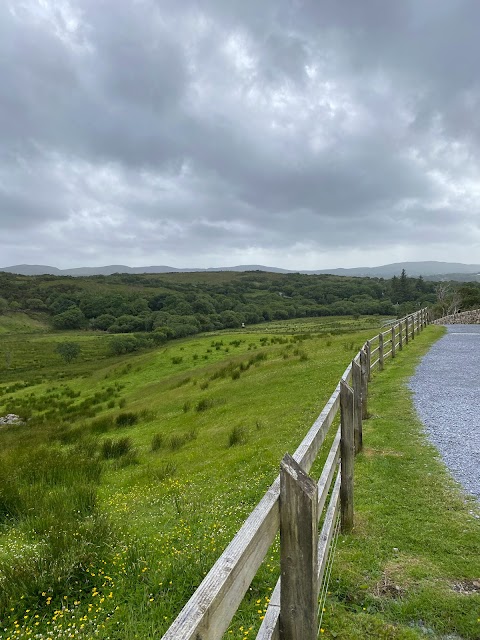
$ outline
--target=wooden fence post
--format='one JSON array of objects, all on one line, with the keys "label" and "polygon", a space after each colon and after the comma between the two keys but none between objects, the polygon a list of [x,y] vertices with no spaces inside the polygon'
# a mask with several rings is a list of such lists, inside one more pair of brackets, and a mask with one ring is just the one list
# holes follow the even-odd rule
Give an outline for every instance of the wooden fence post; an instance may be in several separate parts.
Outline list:
[{"label": "wooden fence post", "polygon": [[282,640],[317,640],[318,628],[318,587],[317,582],[318,560],[318,521],[317,512],[318,492],[317,485],[288,453],[281,462],[280,479],[280,557],[281,579],[280,608],[280,632]]},{"label": "wooden fence post", "polygon": [[403,328],[403,323],[404,322],[400,321],[398,327],[399,325],[399,350],[402,350],[403,348],[403,334],[402,336]]},{"label": "wooden fence post", "polygon": [[371,380],[371,344],[369,340],[367,340],[365,344],[366,349],[367,363],[367,368],[368,382],[372,381]]},{"label": "wooden fence post", "polygon": [[354,508],[354,400],[352,389],[342,380],[340,386],[341,426],[341,484],[340,491],[341,529],[343,533],[349,532],[353,528]]},{"label": "wooden fence post", "polygon": [[363,445],[362,422],[362,374],[361,367],[354,359],[352,362],[352,386],[354,394],[354,443],[355,453],[361,451]]},{"label": "wooden fence post", "polygon": [[413,315],[411,316],[412,320],[412,327],[411,336],[411,340],[414,340],[415,336],[415,315]]},{"label": "wooden fence post", "polygon": [[368,419],[368,374],[369,376],[367,353],[363,348],[360,352],[360,361],[362,380],[362,389],[361,393],[362,407],[362,419]]},{"label": "wooden fence post", "polygon": [[384,341],[383,334],[379,333],[378,337],[379,341],[379,371],[382,371],[384,368]]},{"label": "wooden fence post", "polygon": [[405,343],[407,346],[409,339],[409,320],[408,315],[405,319]]},{"label": "wooden fence post", "polygon": [[393,325],[391,331],[391,355],[392,359],[395,358],[396,352],[396,336],[395,325]]}]

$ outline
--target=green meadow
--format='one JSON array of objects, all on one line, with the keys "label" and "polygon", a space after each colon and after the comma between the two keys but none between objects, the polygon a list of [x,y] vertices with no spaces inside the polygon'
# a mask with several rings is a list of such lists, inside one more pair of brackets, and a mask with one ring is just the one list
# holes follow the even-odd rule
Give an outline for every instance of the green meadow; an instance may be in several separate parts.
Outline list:
[{"label": "green meadow", "polygon": [[[51,333],[39,318],[14,314],[0,318],[0,415],[15,413],[27,420],[25,425],[0,426],[0,638],[101,638],[108,639],[160,638],[277,474],[282,455],[295,450],[327,400],[348,363],[366,339],[378,332],[382,318],[318,318],[272,322],[239,330],[224,330],[172,342],[132,354],[112,355],[111,336],[100,332]],[[480,575],[478,556],[479,522],[422,438],[404,383],[418,359],[442,332],[439,327],[428,327],[372,384],[371,418],[365,423],[365,452],[357,458],[358,486],[356,526],[352,535],[340,540],[321,627],[323,637],[438,638],[457,632],[463,638],[480,638],[478,593],[454,591],[452,584],[469,584]],[[278,575],[278,544],[276,540],[225,637],[254,638]],[[57,353],[58,344],[73,341],[80,347],[79,357],[68,363]],[[403,503],[394,489],[396,474],[401,476]],[[431,550],[424,549],[427,532],[431,532]],[[449,544],[440,545],[448,526]]]}]

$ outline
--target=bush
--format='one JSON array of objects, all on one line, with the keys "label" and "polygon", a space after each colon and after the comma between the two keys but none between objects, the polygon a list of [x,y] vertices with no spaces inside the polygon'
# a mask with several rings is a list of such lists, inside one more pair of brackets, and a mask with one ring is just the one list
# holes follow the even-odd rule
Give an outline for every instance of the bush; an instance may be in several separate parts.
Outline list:
[{"label": "bush", "polygon": [[151,443],[151,451],[154,452],[158,451],[163,445],[164,443],[164,437],[162,433],[158,433],[153,436]]},{"label": "bush", "polygon": [[103,441],[101,449],[101,454],[102,458],[107,459],[116,459],[126,455],[133,450],[133,443],[130,437],[124,437],[116,440],[112,439],[107,439]]},{"label": "bush", "polygon": [[81,349],[77,342],[62,342],[56,345],[55,350],[63,359],[66,363],[70,363],[76,359],[80,354]]},{"label": "bush", "polygon": [[138,422],[138,414],[133,412],[125,412],[118,415],[115,420],[116,426],[121,427],[132,426]]},{"label": "bush", "polygon": [[247,438],[246,437],[246,432],[244,426],[234,426],[230,432],[228,438],[228,447],[236,446],[236,445],[245,443]]},{"label": "bush", "polygon": [[180,449],[186,442],[187,440],[185,436],[185,435],[176,434],[172,434],[169,440],[168,446],[172,451]]},{"label": "bush", "polygon": [[172,364],[178,365],[176,364],[181,364],[183,360],[183,358],[179,356],[176,356],[171,358]]},{"label": "bush", "polygon": [[155,479],[161,482],[169,477],[173,476],[176,472],[176,465],[170,462],[168,462],[152,472]]},{"label": "bush", "polygon": [[127,335],[125,336],[116,336],[110,340],[109,344],[109,348],[110,352],[114,355],[120,355],[133,352],[139,349],[139,345],[138,340],[133,336]]},{"label": "bush", "polygon": [[92,421],[90,424],[90,431],[93,433],[104,433],[109,430],[113,428],[113,420],[112,416],[103,416]]}]

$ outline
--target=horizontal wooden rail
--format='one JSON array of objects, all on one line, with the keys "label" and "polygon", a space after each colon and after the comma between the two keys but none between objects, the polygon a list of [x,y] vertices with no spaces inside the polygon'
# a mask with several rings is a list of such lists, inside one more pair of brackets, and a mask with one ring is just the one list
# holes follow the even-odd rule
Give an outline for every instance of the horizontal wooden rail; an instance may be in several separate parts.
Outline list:
[{"label": "horizontal wooden rail", "polygon": [[[367,417],[367,392],[370,373],[377,365],[381,369],[386,358],[395,356],[397,347],[401,349],[422,330],[429,320],[425,309],[394,322],[387,331],[381,332],[366,342],[347,367],[333,393],[287,465],[293,482],[295,477],[295,462],[301,469],[301,474],[308,474],[340,409],[342,384],[345,401],[349,403],[348,415],[342,410],[342,422],[336,433],[316,487],[314,514],[320,521],[329,497],[318,541],[318,557],[315,561],[319,588],[325,567],[330,543],[339,511],[342,504],[342,520],[349,515],[340,495],[346,490],[338,467],[342,450],[355,453],[361,445],[361,425],[355,417],[355,412],[360,412],[363,418]],[[165,634],[162,640],[220,640],[224,634],[277,534],[280,523],[280,476],[278,476],[204,579]],[[279,640],[281,623],[281,577],[274,588],[263,622],[257,635],[257,640]],[[346,450],[340,432],[348,418],[350,442]],[[393,347],[385,353],[384,347],[390,343]],[[372,350],[372,344],[378,340],[378,346]],[[379,357],[372,361],[372,356],[378,353]],[[286,602],[292,596],[285,593]],[[391,337],[384,341],[385,336]]]}]

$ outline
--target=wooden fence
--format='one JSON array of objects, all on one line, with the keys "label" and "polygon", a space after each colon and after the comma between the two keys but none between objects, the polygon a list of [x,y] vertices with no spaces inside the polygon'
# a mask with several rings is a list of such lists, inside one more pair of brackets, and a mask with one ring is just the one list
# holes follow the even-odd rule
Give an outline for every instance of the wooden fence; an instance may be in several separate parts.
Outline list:
[{"label": "wooden fence", "polygon": [[[347,368],[329,400],[293,456],[287,454],[282,460],[279,475],[199,586],[166,633],[162,640],[221,640],[276,536],[280,529],[280,577],[274,589],[264,618],[257,635],[258,640],[316,640],[318,635],[318,598],[327,562],[330,545],[339,515],[343,534],[352,529],[354,516],[354,455],[362,449],[362,420],[368,417],[367,401],[369,381],[373,370],[383,371],[386,359],[395,357],[429,322],[429,310],[423,309],[398,321],[386,330],[366,342]],[[340,422],[318,482],[314,481],[308,474],[339,411]]]}]

